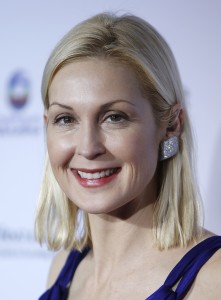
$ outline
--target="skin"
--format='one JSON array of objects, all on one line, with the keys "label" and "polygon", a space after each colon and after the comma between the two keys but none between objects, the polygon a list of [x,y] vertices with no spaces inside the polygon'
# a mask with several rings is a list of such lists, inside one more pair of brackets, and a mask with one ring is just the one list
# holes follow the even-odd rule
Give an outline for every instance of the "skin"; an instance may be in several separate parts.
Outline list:
[{"label": "skin", "polygon": [[[156,199],[156,173],[158,162],[158,152],[160,141],[171,135],[179,135],[183,121],[183,115],[179,107],[175,125],[173,131],[157,127],[153,115],[149,101],[143,97],[135,74],[129,67],[109,60],[95,59],[86,59],[71,63],[62,68],[55,76],[49,90],[49,108],[45,113],[45,120],[47,127],[47,139],[49,156],[53,171],[60,185],[68,197],[79,207],[88,212],[93,244],[93,248],[78,267],[70,287],[69,300],[76,299],[80,300],[87,299],[95,300],[144,299],[161,286],[170,271],[179,260],[193,245],[186,248],[177,248],[166,251],[160,251],[153,246],[152,226],[153,206]],[[216,280],[218,265],[220,270],[220,254],[218,252],[202,269],[199,277],[185,299],[221,299],[221,295],[219,291],[208,294],[208,283],[211,279],[208,274],[213,274],[213,285]],[[96,169],[100,169],[119,168],[119,173],[110,182],[94,187],[81,185],[75,173],[79,169],[86,169],[90,172]],[[53,262],[49,277],[48,286],[53,284],[69,253],[61,251]],[[212,234],[205,231],[201,239],[205,238]]]},{"label": "skin", "polygon": [[[154,176],[158,161],[158,154],[159,144],[165,134],[165,129],[160,129],[156,126],[150,104],[142,95],[136,78],[131,70],[124,66],[108,62],[90,60],[82,62],[76,62],[65,67],[55,76],[49,91],[50,107],[46,114],[47,122],[48,150],[51,163],[56,178],[68,197],[74,201],[76,205],[89,213],[106,213],[125,218],[130,214],[131,206],[142,206],[154,202],[156,198],[156,181]],[[83,169],[93,170],[97,169],[101,170],[112,168],[121,168],[117,178],[106,185],[95,188],[82,188],[73,174],[74,170]]]}]

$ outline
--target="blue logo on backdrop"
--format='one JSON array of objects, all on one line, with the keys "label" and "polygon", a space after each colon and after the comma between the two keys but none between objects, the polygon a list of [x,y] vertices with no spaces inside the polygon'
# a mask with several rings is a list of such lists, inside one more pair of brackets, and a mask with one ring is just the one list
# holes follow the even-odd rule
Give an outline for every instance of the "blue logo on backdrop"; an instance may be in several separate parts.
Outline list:
[{"label": "blue logo on backdrop", "polygon": [[[13,136],[31,136],[39,134],[43,132],[42,111],[36,111],[34,100],[30,102],[31,88],[31,81],[26,72],[21,70],[18,70],[13,72],[8,81],[6,85],[6,102],[0,102],[0,136],[10,137]],[[30,103],[31,102],[31,105],[26,105]],[[7,105],[1,105],[4,103]]]},{"label": "blue logo on backdrop", "polygon": [[9,100],[13,107],[19,109],[25,106],[27,102],[29,96],[30,88],[30,83],[28,78],[23,71],[19,71],[14,74],[13,75],[9,81],[8,88]]}]

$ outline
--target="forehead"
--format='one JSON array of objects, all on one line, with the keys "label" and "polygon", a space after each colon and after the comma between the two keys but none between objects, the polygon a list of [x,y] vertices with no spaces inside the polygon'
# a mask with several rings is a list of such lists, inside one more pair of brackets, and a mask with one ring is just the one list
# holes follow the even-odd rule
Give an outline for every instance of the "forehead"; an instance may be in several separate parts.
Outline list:
[{"label": "forehead", "polygon": [[72,62],[66,65],[55,74],[49,89],[49,102],[53,98],[63,94],[63,96],[70,96],[70,91],[74,97],[74,95],[78,96],[83,95],[90,90],[91,97],[94,93],[109,97],[131,96],[141,94],[140,85],[135,73],[129,65],[108,59],[89,58],[91,59],[84,59]]},{"label": "forehead", "polygon": [[58,104],[64,107],[68,107],[73,110],[78,114],[82,116],[93,116],[98,114],[99,112],[113,108],[117,110],[126,112],[136,118],[144,120],[145,119],[151,120],[155,119],[152,108],[152,104],[149,100],[148,95],[144,96],[140,87],[140,84],[135,73],[131,67],[126,64],[110,60],[100,59],[86,59],[72,62],[66,65],[56,73],[52,81],[49,91],[49,107],[58,107],[53,104]]}]

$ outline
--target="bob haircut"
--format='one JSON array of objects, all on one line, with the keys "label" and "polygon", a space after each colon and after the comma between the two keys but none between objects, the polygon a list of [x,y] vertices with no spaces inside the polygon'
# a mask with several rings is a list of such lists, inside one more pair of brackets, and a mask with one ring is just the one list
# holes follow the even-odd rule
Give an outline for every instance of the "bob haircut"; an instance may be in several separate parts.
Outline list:
[{"label": "bob haircut", "polygon": [[[77,60],[92,58],[105,59],[129,65],[135,73],[138,79],[142,93],[151,103],[157,125],[162,126],[166,123],[167,127],[173,126],[174,115],[170,112],[173,106],[179,102],[184,112],[185,120],[179,140],[179,151],[177,155],[165,161],[159,161],[157,170],[158,180],[158,196],[155,206],[153,220],[153,232],[156,246],[160,249],[166,249],[177,246],[187,246],[189,242],[195,239],[200,231],[200,211],[200,197],[194,175],[191,128],[185,106],[182,85],[174,57],[167,43],[153,27],[141,18],[131,15],[118,16],[110,13],[101,13],[77,25],[64,36],[55,48],[49,58],[44,71],[42,82],[42,94],[45,110],[49,107],[48,91],[55,74],[64,66]],[[47,155],[42,186],[37,211],[35,226],[36,239],[41,243],[46,242],[49,248],[55,250],[62,248],[70,249],[73,247],[81,251],[85,246],[92,245],[87,214],[75,205],[64,193],[59,186],[53,174],[48,156]]]}]

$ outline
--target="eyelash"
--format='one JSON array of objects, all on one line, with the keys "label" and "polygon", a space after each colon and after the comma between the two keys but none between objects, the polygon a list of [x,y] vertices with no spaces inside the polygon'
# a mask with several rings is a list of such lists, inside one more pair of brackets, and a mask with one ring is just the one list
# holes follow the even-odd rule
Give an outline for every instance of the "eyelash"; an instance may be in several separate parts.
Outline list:
[{"label": "eyelash", "polygon": [[[109,112],[109,114],[104,117],[103,122],[109,123],[112,124],[122,124],[129,120],[129,118],[125,113],[119,112]],[[75,118],[73,116],[69,115],[62,115],[55,117],[55,118],[53,122],[54,125],[63,126],[68,126],[72,125],[77,122]]]},{"label": "eyelash", "polygon": [[53,123],[54,124],[56,124],[62,126],[67,126],[71,124],[75,121],[73,117],[68,115],[62,115],[64,116],[60,116],[56,117]]},{"label": "eyelash", "polygon": [[[122,123],[129,120],[128,116],[127,115],[123,113],[119,113],[115,112],[116,113],[112,113],[107,116],[106,116],[105,120],[107,121],[108,119],[115,118],[115,120],[112,119],[112,120],[107,122],[112,123]],[[120,120],[116,120],[116,119],[120,118]]]}]

